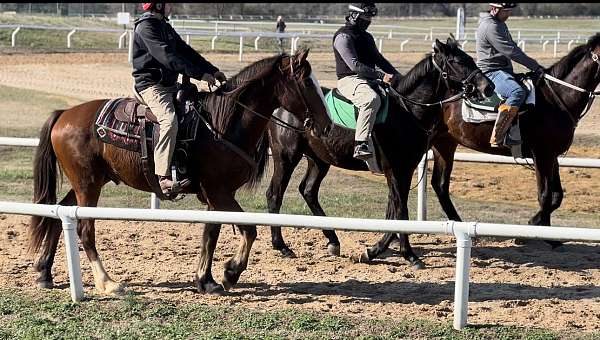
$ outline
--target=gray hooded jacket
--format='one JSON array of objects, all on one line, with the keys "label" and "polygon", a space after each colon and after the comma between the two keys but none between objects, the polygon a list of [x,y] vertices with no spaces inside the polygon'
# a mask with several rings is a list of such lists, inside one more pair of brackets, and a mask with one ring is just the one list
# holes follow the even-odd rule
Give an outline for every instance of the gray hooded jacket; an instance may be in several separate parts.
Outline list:
[{"label": "gray hooded jacket", "polygon": [[541,66],[536,61],[525,54],[517,45],[513,40],[505,23],[486,12],[481,14],[479,20],[479,25],[476,34],[476,43],[477,65],[484,73],[492,71],[502,70],[512,74],[514,73],[511,61],[512,60],[534,71]]}]

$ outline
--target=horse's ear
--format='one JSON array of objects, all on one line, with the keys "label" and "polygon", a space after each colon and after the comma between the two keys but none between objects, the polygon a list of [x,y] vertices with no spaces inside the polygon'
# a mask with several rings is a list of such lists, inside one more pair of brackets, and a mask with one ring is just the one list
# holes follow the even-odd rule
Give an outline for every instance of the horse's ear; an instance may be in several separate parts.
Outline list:
[{"label": "horse's ear", "polygon": [[444,52],[445,50],[445,45],[436,38],[434,45],[433,43],[433,48],[434,52]]},{"label": "horse's ear", "polygon": [[298,63],[298,65],[300,65],[306,60],[310,49],[308,48],[306,49],[300,50],[296,55],[296,59]]}]

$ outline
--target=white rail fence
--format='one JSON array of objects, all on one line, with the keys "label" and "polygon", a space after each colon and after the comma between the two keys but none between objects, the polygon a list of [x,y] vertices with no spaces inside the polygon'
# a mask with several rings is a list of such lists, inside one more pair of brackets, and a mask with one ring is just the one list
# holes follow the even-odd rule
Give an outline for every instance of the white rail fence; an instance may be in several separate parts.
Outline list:
[{"label": "white rail fence", "polygon": [[[160,210],[113,208],[96,208],[8,202],[0,202],[0,213],[32,215],[61,219],[64,233],[69,275],[71,296],[73,301],[81,301],[84,297],[77,240],[76,227],[79,219],[124,220],[215,223],[265,226],[284,225],[291,227],[304,227],[314,229],[335,229],[351,231],[403,233],[420,234],[443,234],[454,235],[457,240],[454,309],[453,325],[455,329],[462,329],[467,325],[469,286],[469,277],[472,237],[487,236],[518,238],[527,238],[568,241],[588,241],[600,242],[600,230],[581,228],[532,226],[470,222],[438,221],[421,221],[362,219],[279,214],[176,210]],[[0,145],[37,146],[37,139],[8,138],[3,136],[0,140]],[[562,158],[563,165],[599,168],[595,159],[568,159]],[[478,155],[454,157],[458,160],[481,162],[487,155]],[[509,163],[508,157],[502,158],[494,157],[493,163]]]},{"label": "white rail fence", "polygon": [[81,301],[84,297],[81,274],[79,250],[76,231],[78,219],[125,220],[174,222],[195,222],[263,226],[282,225],[315,229],[338,229],[350,231],[425,234],[441,234],[454,235],[457,240],[453,325],[455,329],[462,329],[468,324],[469,276],[471,257],[472,237],[490,236],[527,238],[569,241],[591,241],[600,242],[600,230],[581,228],[530,226],[469,222],[439,221],[420,221],[365,219],[278,214],[209,211],[174,210],[158,210],[115,208],[98,208],[7,202],[0,202],[0,213],[44,216],[61,220],[64,232],[71,297],[74,302]]},{"label": "white rail fence", "polygon": [[[480,163],[499,164],[528,165],[533,165],[534,161],[530,158],[514,158],[506,156],[493,155],[478,153],[455,153],[454,156],[455,161]],[[417,177],[420,181],[418,185],[417,206],[417,220],[422,221],[427,219],[427,160],[433,159],[433,152],[430,150],[422,159],[418,166]],[[591,168],[600,169],[600,159],[586,158],[564,158],[558,158],[559,165],[562,167]]]},{"label": "white rail fence", "polygon": [[[335,31],[341,25],[337,24],[303,23],[288,23],[288,33],[278,33],[266,31],[252,31],[253,25],[259,29],[264,29],[263,26],[272,24],[263,22],[223,21],[171,20],[174,26],[180,35],[184,36],[188,44],[191,36],[212,36],[211,49],[215,50],[215,43],[218,37],[239,37],[239,61],[243,60],[244,38],[254,38],[254,48],[258,51],[258,40],[263,37],[268,38],[281,38],[290,39],[290,49],[292,53],[297,49],[299,39],[331,40]],[[407,43],[415,44],[420,41],[420,45],[428,47],[423,41],[432,41],[436,38],[447,38],[448,33],[455,31],[453,27],[432,27],[428,28],[393,25],[372,25],[370,32],[375,36],[380,52],[383,52],[384,40],[397,40],[401,47],[400,52],[404,51]],[[549,29],[516,29],[516,40],[524,51],[526,46],[539,45],[540,49],[545,52],[547,43],[553,42],[553,56],[557,57],[559,44],[566,45],[567,52],[571,49],[572,45],[586,42],[588,37],[595,33],[593,30],[569,30],[565,29],[560,31]],[[124,40],[128,34],[130,49],[128,59],[131,63],[131,44],[133,37],[131,29],[75,27],[66,27],[37,25],[1,24],[0,29],[12,29],[11,38],[11,46],[16,48],[17,40],[17,34],[23,29],[56,30],[68,32],[66,36],[66,48],[72,48],[72,38],[76,32],[90,32],[121,33],[117,40],[118,49],[125,47]],[[460,43],[463,48],[469,42],[474,42],[475,31],[471,29],[465,33],[464,38]]]}]

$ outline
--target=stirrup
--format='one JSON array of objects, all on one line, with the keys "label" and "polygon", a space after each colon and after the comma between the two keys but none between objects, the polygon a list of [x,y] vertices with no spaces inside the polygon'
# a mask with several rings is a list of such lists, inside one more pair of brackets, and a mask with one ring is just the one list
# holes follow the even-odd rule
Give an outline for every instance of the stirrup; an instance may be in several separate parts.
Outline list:
[{"label": "stirrup", "polygon": [[166,195],[177,194],[179,193],[185,188],[191,184],[191,181],[188,179],[184,179],[180,181],[175,181],[171,180],[172,183],[170,187],[162,188],[162,185],[161,188],[162,192]]}]

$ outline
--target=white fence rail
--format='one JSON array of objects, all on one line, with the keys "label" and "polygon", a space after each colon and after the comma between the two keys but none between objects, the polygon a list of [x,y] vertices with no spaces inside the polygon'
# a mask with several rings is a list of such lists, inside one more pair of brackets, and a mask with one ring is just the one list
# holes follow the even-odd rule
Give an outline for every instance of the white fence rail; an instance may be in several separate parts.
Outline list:
[{"label": "white fence rail", "polygon": [[433,234],[443,234],[454,235],[457,240],[453,326],[456,330],[464,328],[467,324],[469,289],[469,277],[472,237],[487,236],[548,239],[567,241],[593,241],[600,242],[600,230],[580,228],[529,226],[468,222],[440,221],[418,221],[344,218],[280,214],[177,210],[157,210],[114,208],[98,208],[6,202],[0,202],[0,213],[46,216],[52,218],[61,219],[64,232],[72,301],[78,302],[84,298],[76,230],[77,220],[82,219],[158,221],[165,222],[193,222],[265,226],[282,225],[315,229],[338,229],[350,231]]},{"label": "white fence rail", "polygon": [[[533,165],[534,161],[530,158],[514,158],[506,156],[494,155],[479,153],[455,153],[454,156],[455,161],[483,163],[502,164]],[[417,178],[420,180],[418,188],[417,209],[417,220],[427,220],[427,168],[427,160],[433,159],[433,152],[429,150],[425,158],[425,154],[418,166],[418,173]],[[600,169],[600,159],[584,158],[558,158],[559,165],[563,167],[590,168]]]}]

